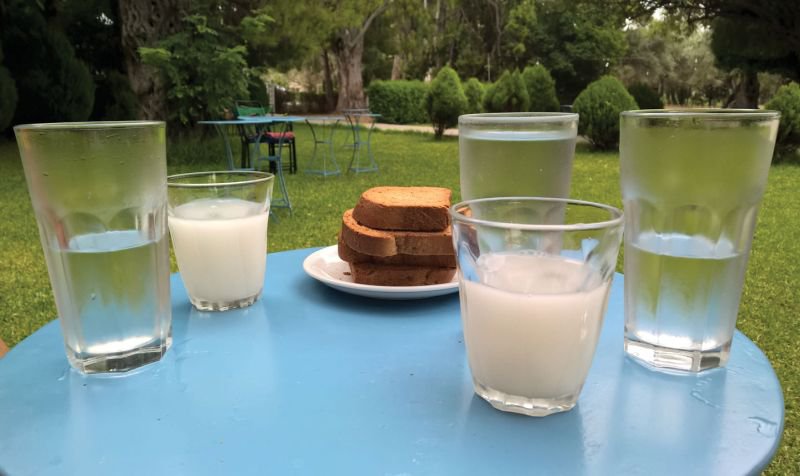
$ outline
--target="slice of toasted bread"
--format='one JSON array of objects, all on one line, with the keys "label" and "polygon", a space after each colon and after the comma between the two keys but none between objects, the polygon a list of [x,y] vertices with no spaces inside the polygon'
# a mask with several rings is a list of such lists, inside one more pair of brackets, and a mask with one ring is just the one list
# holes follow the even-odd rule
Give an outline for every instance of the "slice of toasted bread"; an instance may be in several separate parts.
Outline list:
[{"label": "slice of toasted bread", "polygon": [[381,257],[392,256],[399,254],[422,255],[454,255],[454,250],[452,242],[452,232],[449,226],[444,230],[436,232],[404,231],[388,231],[375,229],[361,225],[352,217],[353,209],[349,209],[343,214],[341,236],[345,243],[354,250],[364,254]]},{"label": "slice of toasted bread", "polygon": [[390,265],[370,263],[349,263],[351,274],[355,282],[359,284],[390,286],[416,286],[438,284],[450,282],[455,274],[456,269],[448,267],[412,266],[400,265]]},{"label": "slice of toasted bread", "polygon": [[389,265],[423,266],[434,267],[456,267],[456,262],[455,255],[451,254],[447,255],[421,255],[399,254],[392,256],[383,257],[373,256],[361,253],[351,248],[345,243],[340,234],[338,242],[338,253],[340,258],[344,261],[351,263],[369,263]]},{"label": "slice of toasted bread", "polygon": [[371,188],[363,192],[354,210],[353,215],[357,222],[370,228],[382,230],[427,231],[441,231],[447,228],[449,224],[449,218],[448,211],[450,204],[451,191],[447,188],[435,187],[405,187],[384,186]]}]

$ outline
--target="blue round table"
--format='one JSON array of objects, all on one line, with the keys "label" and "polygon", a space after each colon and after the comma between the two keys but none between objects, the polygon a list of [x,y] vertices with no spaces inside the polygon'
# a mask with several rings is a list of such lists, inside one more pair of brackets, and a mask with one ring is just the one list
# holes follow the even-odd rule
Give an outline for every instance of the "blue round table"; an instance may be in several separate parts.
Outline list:
[{"label": "blue round table", "polygon": [[405,302],[376,300],[340,293],[308,278],[300,263],[313,249],[269,254],[264,297],[250,308],[222,313],[205,313],[192,310],[178,275],[172,277],[174,344],[162,361],[124,376],[83,376],[68,367],[57,322],[48,324],[17,346],[0,363],[0,467],[12,476],[29,475],[185,474],[198,475],[281,474],[407,475],[478,474],[740,474],[756,472],[767,466],[779,444],[784,418],[782,390],[764,353],[737,331],[728,368],[695,375],[674,375],[652,371],[623,356],[622,346],[623,322],[622,275],[616,276],[604,328],[591,371],[577,406],[572,411],[540,419],[499,412],[474,395],[464,351],[457,295]]}]

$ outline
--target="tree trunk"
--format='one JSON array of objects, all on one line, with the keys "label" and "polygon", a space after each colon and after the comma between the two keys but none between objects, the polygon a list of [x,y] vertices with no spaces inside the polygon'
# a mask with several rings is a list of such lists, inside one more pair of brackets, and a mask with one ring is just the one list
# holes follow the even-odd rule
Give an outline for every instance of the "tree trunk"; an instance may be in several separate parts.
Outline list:
[{"label": "tree trunk", "polygon": [[[345,109],[357,109],[366,108],[366,102],[363,89],[362,70],[363,44],[363,35],[359,35],[354,41],[341,41],[335,52],[338,60],[339,90],[338,100],[336,108],[339,112]],[[353,29],[346,29],[343,36],[347,39],[351,38],[357,34]]]},{"label": "tree trunk", "polygon": [[436,28],[432,40],[433,46],[432,50],[434,53],[434,68],[437,72],[444,64],[442,55],[439,50],[440,39],[444,37],[445,30],[446,8],[447,2],[442,2],[441,0],[437,0],[434,16],[435,24]]},{"label": "tree trunk", "polygon": [[333,42],[333,49],[338,61],[339,89],[338,101],[336,109],[340,111],[347,109],[359,109],[366,108],[366,100],[364,95],[362,73],[362,61],[364,46],[364,35],[376,17],[386,10],[391,0],[383,0],[364,20],[360,26],[342,28]]},{"label": "tree trunk", "polygon": [[185,11],[184,6],[188,0],[118,0],[121,23],[123,55],[127,73],[133,91],[137,96],[139,104],[139,118],[164,120],[166,116],[166,93],[163,82],[157,70],[142,63],[137,48],[144,46],[153,46],[156,42],[177,31],[180,27],[180,20]]},{"label": "tree trunk", "polygon": [[336,103],[336,99],[334,95],[333,75],[329,53],[328,49],[323,49],[322,56],[324,70],[323,89],[325,97],[325,109],[327,113],[334,110]]},{"label": "tree trunk", "polygon": [[399,80],[403,78],[403,61],[400,54],[395,54],[393,57],[392,69],[391,74],[391,80]]},{"label": "tree trunk", "polygon": [[727,108],[733,108],[753,109],[758,108],[759,88],[760,90],[757,72],[749,69],[742,72],[742,76],[733,93],[727,102]]}]

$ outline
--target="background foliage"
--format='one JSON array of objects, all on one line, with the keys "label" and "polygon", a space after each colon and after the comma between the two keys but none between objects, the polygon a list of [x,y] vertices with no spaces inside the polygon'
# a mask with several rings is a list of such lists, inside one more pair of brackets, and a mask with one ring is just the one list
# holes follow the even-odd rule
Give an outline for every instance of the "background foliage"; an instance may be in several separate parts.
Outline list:
[{"label": "background foliage", "polygon": [[370,102],[370,107],[373,112],[381,114],[381,121],[400,124],[423,123],[428,121],[425,105],[425,99],[429,88],[427,84],[417,80],[398,80],[394,81],[373,81],[370,85],[368,91]]},{"label": "background foliage", "polygon": [[487,88],[484,97],[484,107],[487,112],[521,112],[529,110],[530,100],[526,85],[519,70],[512,71],[505,71],[498,80]]},{"label": "background foliage", "polygon": [[[0,66],[0,132],[10,126],[16,107],[18,98],[16,86],[15,82],[7,68]],[[0,44],[0,65],[2,64],[2,48]]]},{"label": "background foliage", "polygon": [[579,124],[579,134],[585,136],[596,149],[606,150],[616,148],[619,140],[619,123],[620,113],[627,110],[638,109],[636,102],[619,80],[612,76],[605,76],[589,85],[576,99],[573,108],[580,115]]},{"label": "background foliage", "polygon": [[248,97],[251,72],[248,68],[246,60],[247,49],[242,45],[228,46],[218,31],[209,26],[207,17],[196,13],[183,19],[184,29],[163,40],[154,48],[143,47],[139,50],[144,63],[157,67],[165,77],[168,90],[167,98],[171,106],[168,121],[178,121],[185,126],[207,117],[222,117],[226,108],[230,108],[235,100]]},{"label": "background foliage", "polygon": [[664,104],[659,94],[654,88],[642,83],[636,83],[629,86],[627,89],[636,102],[640,109],[660,109],[664,107]]},{"label": "background foliage", "polygon": [[434,129],[435,139],[441,139],[445,130],[458,124],[458,118],[467,108],[467,99],[457,73],[448,66],[444,66],[437,74],[432,82],[426,98],[426,108]]},{"label": "background foliage", "polygon": [[479,113],[483,111],[483,107],[484,93],[485,89],[483,84],[478,79],[473,77],[468,80],[464,83],[464,92],[467,99],[466,113]]},{"label": "background foliage", "polygon": [[797,153],[800,148],[800,85],[794,82],[780,88],[772,99],[765,108],[780,111],[781,115],[780,123],[776,146],[777,152],[773,162],[779,162],[785,160],[793,160],[798,161]]},{"label": "background foliage", "polygon": [[62,30],[49,26],[35,3],[22,0],[9,0],[5,6],[5,13],[0,21],[0,38],[3,50],[3,66],[9,70],[16,85],[18,100],[12,124],[31,122],[74,121],[87,120],[92,110],[94,102],[95,85],[88,67],[75,56],[75,50]]},{"label": "background foliage", "polygon": [[556,93],[556,84],[549,72],[545,67],[540,64],[536,64],[525,68],[522,73],[522,78],[525,84],[530,100],[528,110],[538,112],[552,112],[560,110],[560,105]]},{"label": "background foliage", "polygon": [[[551,74],[560,104],[570,104],[588,84],[606,74],[616,75],[628,87],[641,83],[651,88],[667,105],[750,106],[766,103],[779,86],[800,75],[800,41],[797,36],[800,2],[784,2],[774,8],[753,0],[622,0],[608,3],[600,0],[436,0],[382,0],[330,2],[307,0],[154,0],[147,2],[120,2],[116,0],[0,0],[0,43],[5,54],[0,67],[5,69],[3,94],[10,95],[9,78],[15,82],[18,98],[13,121],[112,119],[152,116],[190,127],[198,119],[214,118],[231,98],[242,99],[259,92],[259,88],[242,89],[242,79],[278,73],[301,79],[283,83],[284,110],[325,113],[342,104],[365,104],[364,92],[371,82],[402,79],[426,81],[447,64],[462,78],[475,78],[484,84],[495,84],[504,72],[540,65]],[[156,66],[165,77],[165,86],[147,77],[153,71],[136,66],[143,61]],[[517,109],[524,100],[515,92],[513,101],[493,107],[498,110]],[[535,110],[554,107],[537,105],[538,98],[549,95],[527,92]],[[477,111],[477,88],[469,86],[471,110]]]}]

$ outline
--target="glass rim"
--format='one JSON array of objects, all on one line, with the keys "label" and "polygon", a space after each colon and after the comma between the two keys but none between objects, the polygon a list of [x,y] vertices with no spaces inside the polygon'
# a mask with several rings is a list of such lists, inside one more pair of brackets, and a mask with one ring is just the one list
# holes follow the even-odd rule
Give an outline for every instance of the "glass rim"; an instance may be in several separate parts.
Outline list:
[{"label": "glass rim", "polygon": [[[256,184],[266,182],[274,179],[274,174],[265,172],[243,170],[239,171],[231,170],[225,171],[211,171],[184,173],[171,175],[167,177],[167,186],[175,188],[203,188],[225,186],[240,186]],[[226,175],[230,176],[239,175],[251,176],[254,178],[228,182],[216,182],[212,183],[206,182],[187,182],[189,183],[176,182],[173,180],[178,180],[196,178],[203,176],[214,176],[216,175]]]},{"label": "glass rim", "polygon": [[[462,201],[455,204],[450,207],[449,213],[454,223],[457,222],[493,228],[513,229],[523,231],[577,231],[606,229],[621,225],[624,218],[624,212],[619,208],[595,202],[565,198],[539,197],[489,197]],[[612,219],[588,223],[580,223],[556,225],[548,224],[528,224],[514,223],[468,217],[458,212],[459,208],[473,204],[495,202],[512,202],[510,201],[533,202],[556,202],[568,205],[579,205],[608,211],[612,214]]]},{"label": "glass rim", "polygon": [[459,116],[458,121],[459,125],[465,124],[469,125],[500,124],[553,123],[565,123],[579,120],[579,114],[572,112],[512,112],[508,113],[484,113],[468,114]]},{"label": "glass rim", "polygon": [[780,111],[764,109],[736,109],[714,108],[694,108],[692,109],[653,109],[631,110],[621,112],[621,116],[626,117],[639,118],[672,119],[705,118],[721,120],[736,120],[749,118],[762,120],[780,118]]},{"label": "glass rim", "polygon": [[38,130],[83,130],[106,129],[129,128],[139,128],[155,126],[165,126],[166,122],[162,121],[145,120],[139,121],[93,121],[71,122],[36,123],[28,124],[22,124],[12,127],[15,131]]}]

